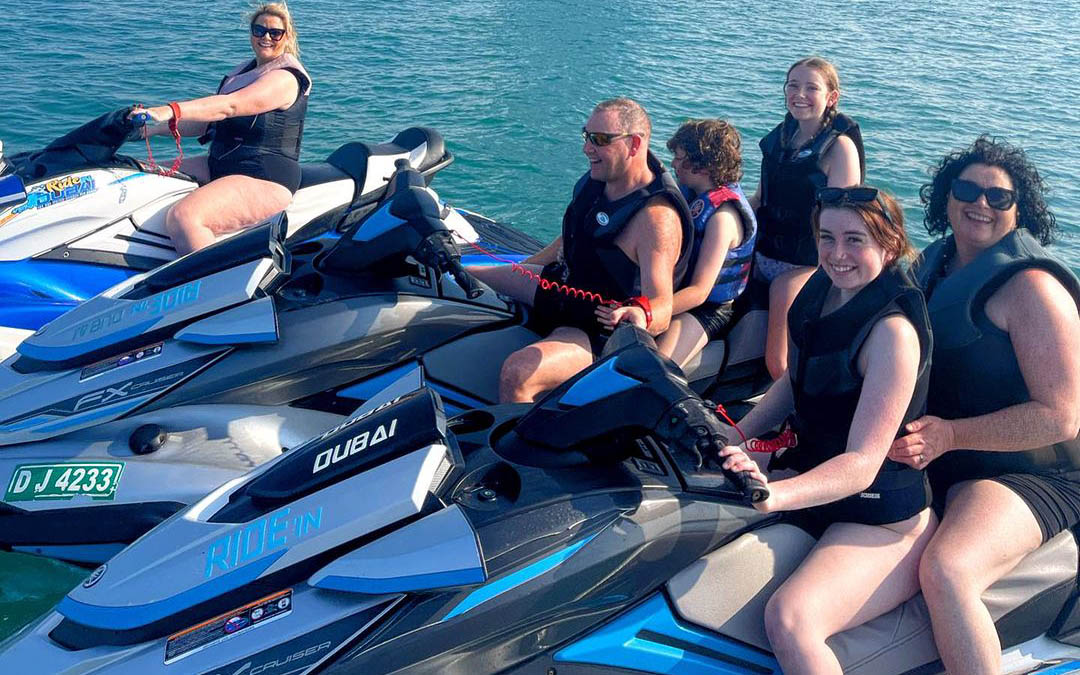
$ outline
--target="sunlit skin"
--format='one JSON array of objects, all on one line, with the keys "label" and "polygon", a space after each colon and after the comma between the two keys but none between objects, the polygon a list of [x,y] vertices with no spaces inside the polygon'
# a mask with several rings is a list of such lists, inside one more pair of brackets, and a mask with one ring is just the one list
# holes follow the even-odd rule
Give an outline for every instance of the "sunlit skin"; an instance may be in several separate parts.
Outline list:
[{"label": "sunlit skin", "polygon": [[889,261],[888,254],[869,233],[861,216],[855,211],[845,208],[826,208],[821,211],[819,219],[820,226],[818,240],[819,265],[823,268],[839,293],[839,304],[845,303],[872,281],[878,277]]},{"label": "sunlit skin", "polygon": [[798,146],[814,137],[822,127],[822,120],[827,108],[836,105],[840,92],[835,90],[830,91],[824,78],[818,70],[808,65],[801,65],[794,68],[789,74],[784,87],[785,101],[788,111],[799,123],[799,131],[795,140]]},{"label": "sunlit skin", "polygon": [[[258,65],[274,60],[285,53],[287,34],[275,43],[267,33],[262,37],[258,38],[252,35],[249,40]],[[268,29],[286,29],[285,23],[281,18],[273,15],[264,14],[256,18],[254,23]]]},{"label": "sunlit skin", "polygon": [[[985,249],[991,246],[1017,227],[1018,208],[1016,204],[1003,211],[992,208],[987,203],[985,195],[980,195],[975,202],[969,203],[958,200],[949,192],[946,211],[956,242],[958,261],[964,265]],[[1013,190],[1015,186],[1008,173],[1000,167],[976,163],[965,167],[958,177],[975,183],[984,188],[997,187]]]},{"label": "sunlit skin", "polygon": [[[607,183],[605,191],[609,196],[623,192],[626,181],[622,176],[628,176],[631,157],[640,149],[642,139],[639,135],[622,136],[602,148],[585,139],[582,150],[589,162],[591,178]],[[598,132],[616,135],[627,132],[622,130],[617,112],[613,110],[598,110],[593,113],[584,125],[587,132]]]}]

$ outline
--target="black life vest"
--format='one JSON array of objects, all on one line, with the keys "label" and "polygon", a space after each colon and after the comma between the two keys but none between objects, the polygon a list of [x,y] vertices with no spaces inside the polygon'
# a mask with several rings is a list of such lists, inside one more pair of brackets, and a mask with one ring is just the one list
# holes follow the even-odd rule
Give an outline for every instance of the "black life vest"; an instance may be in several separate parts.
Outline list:
[{"label": "black life vest", "polygon": [[[299,94],[293,104],[285,110],[275,110],[256,115],[231,117],[212,124],[202,139],[212,140],[209,151],[210,157],[214,160],[236,161],[261,155],[275,154],[298,162],[308,101],[307,91],[310,85],[309,76],[298,68],[286,68],[298,78]],[[252,60],[251,67],[255,66],[256,61]],[[221,81],[223,86],[226,81],[227,77]]]},{"label": "black life vest", "polygon": [[[1080,281],[1070,269],[1044,249],[1026,229],[1017,229],[980,254],[968,264],[947,276],[943,276],[948,262],[955,254],[955,242],[952,235],[931,244],[924,252],[917,274],[918,283],[925,289],[935,340],[928,404],[928,413],[947,419],[966,418],[990,413],[1031,399],[1008,334],[992,324],[985,311],[986,301],[1018,271],[1035,268],[1046,270],[1062,283],[1080,306]],[[1058,473],[1080,469],[1080,440],[1075,440],[1014,452],[953,450],[931,462],[928,469],[935,485],[947,486],[959,481],[1008,473]]]},{"label": "black life vest", "polygon": [[817,266],[817,251],[812,232],[811,218],[818,190],[827,185],[827,177],[820,165],[820,161],[841,135],[848,135],[855,144],[858,152],[861,177],[865,178],[865,156],[861,132],[855,120],[839,112],[809,144],[796,151],[788,147],[788,143],[798,129],[798,122],[788,113],[785,120],[762,139],[759,144],[763,154],[760,185],[761,203],[757,213],[759,229],[758,251],[772,259],[805,266]]},{"label": "black life vest", "polygon": [[[824,316],[820,314],[833,283],[822,269],[817,270],[796,298],[788,315],[788,326],[792,344],[790,375],[794,398],[794,413],[790,422],[798,438],[798,446],[783,453],[776,464],[805,472],[846,451],[849,431],[861,394],[863,378],[858,369],[858,353],[876,323],[889,315],[902,314],[913,323],[920,342],[920,358],[916,387],[897,433],[901,435],[903,425],[924,415],[929,378],[932,341],[929,322],[923,297],[906,272],[893,264],[840,308]],[[924,472],[886,459],[870,488],[859,494],[818,508],[833,520],[874,524],[895,522],[913,516],[929,504],[929,493]]]},{"label": "black life vest", "polygon": [[[675,181],[655,156],[649,151],[646,161],[655,178],[649,184],[614,201],[609,201],[604,195],[605,183],[591,178],[587,172],[575,185],[573,197],[564,214],[562,230],[563,260],[546,266],[543,277],[614,300],[624,300],[641,294],[640,268],[616,245],[615,239],[652,197],[661,196],[667,199],[679,214],[682,227],[682,242],[674,273],[675,289],[679,288],[687,274],[694,238],[693,222],[686,202]],[[596,302],[568,297],[560,293],[537,289],[533,307],[545,312],[554,311],[568,319],[564,325],[573,325],[592,333],[600,328],[594,313]]]}]

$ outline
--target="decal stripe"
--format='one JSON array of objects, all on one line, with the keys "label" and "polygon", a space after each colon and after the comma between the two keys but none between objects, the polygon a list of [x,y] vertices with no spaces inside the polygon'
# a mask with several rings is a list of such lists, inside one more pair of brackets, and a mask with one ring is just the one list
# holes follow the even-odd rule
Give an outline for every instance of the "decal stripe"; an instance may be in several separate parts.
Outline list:
[{"label": "decal stripe", "polygon": [[441,621],[445,621],[464,613],[502,594],[526,583],[557,567],[570,558],[597,535],[593,534],[571,546],[556,552],[508,575],[495,580],[473,591],[453,608]]}]

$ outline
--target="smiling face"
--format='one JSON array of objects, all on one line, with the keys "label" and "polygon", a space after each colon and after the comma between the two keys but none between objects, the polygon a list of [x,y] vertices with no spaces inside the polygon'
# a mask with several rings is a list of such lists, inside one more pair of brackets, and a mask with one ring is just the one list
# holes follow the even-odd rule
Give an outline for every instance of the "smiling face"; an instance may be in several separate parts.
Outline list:
[{"label": "smiling face", "polygon": [[848,296],[853,295],[879,276],[884,268],[892,261],[891,257],[870,233],[861,215],[852,208],[822,208],[819,218],[818,248],[819,264],[829,276],[833,284]]},{"label": "smiling face", "polygon": [[[636,136],[624,136],[614,140],[606,146],[598,146],[587,140],[583,143],[583,151],[590,164],[590,178],[604,182],[614,182],[627,174],[635,147],[640,139]],[[587,132],[597,132],[617,135],[630,132],[622,127],[617,111],[609,109],[595,110],[584,126]]]},{"label": "smiling face", "polygon": [[816,68],[804,64],[793,67],[788,75],[784,90],[787,109],[796,120],[802,121],[822,119],[827,108],[836,104],[840,93],[836,89],[831,90],[823,74]]},{"label": "smiling face", "polygon": [[[1017,218],[1018,208],[1016,204],[1003,211],[992,208],[987,203],[985,195],[980,195],[975,201],[970,203],[961,201],[955,198],[950,191],[947,202],[946,213],[956,241],[958,249],[980,251],[993,245],[1017,227]],[[958,179],[971,181],[983,188],[998,187],[1010,190],[1015,189],[1012,179],[1002,167],[976,163],[968,166],[959,174]]]},{"label": "smiling face", "polygon": [[[258,63],[265,63],[281,56],[285,51],[287,43],[288,35],[283,35],[281,39],[275,42],[268,33],[260,37],[250,36],[251,46]],[[254,18],[252,26],[261,26],[265,29],[287,30],[285,23],[281,18],[271,14],[262,14]]]}]

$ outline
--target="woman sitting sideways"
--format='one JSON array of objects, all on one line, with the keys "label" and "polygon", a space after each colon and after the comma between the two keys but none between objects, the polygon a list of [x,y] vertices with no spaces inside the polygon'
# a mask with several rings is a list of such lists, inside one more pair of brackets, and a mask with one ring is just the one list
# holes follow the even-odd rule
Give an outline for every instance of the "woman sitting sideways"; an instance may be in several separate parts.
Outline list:
[{"label": "woman sitting sideways", "polygon": [[[208,155],[184,160],[180,169],[205,183],[173,205],[166,216],[166,228],[180,255],[211,245],[218,236],[249,227],[287,208],[300,183],[301,171],[298,161],[311,79],[299,61],[295,26],[284,3],[267,3],[256,8],[250,16],[250,42],[255,58],[246,60],[223,79],[216,95],[145,109],[155,123],[145,128],[148,135],[176,133],[212,141]],[[131,114],[145,112],[138,107]]]},{"label": "woman sitting sideways", "polygon": [[[732,303],[745,289],[749,278],[757,228],[754,213],[738,182],[742,175],[739,133],[733,125],[721,119],[689,120],[681,126],[666,144],[673,154],[672,164],[681,189],[689,204],[695,230],[695,237],[689,265],[692,271],[690,282],[674,293],[671,325],[657,340],[658,350],[682,367],[711,341],[722,335],[732,314]],[[612,327],[625,317],[640,320],[640,314],[628,307],[617,308],[601,305],[596,312],[604,324]]]},{"label": "woman sitting sideways", "polygon": [[757,436],[786,423],[792,433],[780,434],[788,448],[771,460],[770,469],[794,469],[798,474],[773,481],[744,450],[730,445],[721,451],[725,469],[749,471],[770,487],[770,497],[755,507],[766,512],[802,510],[799,516],[823,533],[805,560],[766,603],[766,632],[784,673],[841,673],[840,664],[825,639],[888,612],[919,592],[918,561],[936,526],[924,472],[885,458],[891,444],[905,424],[919,417],[925,408],[932,345],[925,303],[902,263],[913,253],[904,229],[902,210],[894,199],[873,187],[822,188],[812,218],[820,266],[797,296],[787,317],[791,365],[739,425],[747,436]]}]

